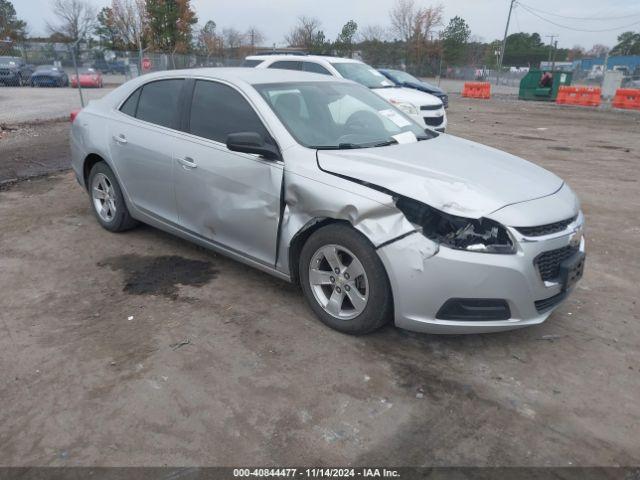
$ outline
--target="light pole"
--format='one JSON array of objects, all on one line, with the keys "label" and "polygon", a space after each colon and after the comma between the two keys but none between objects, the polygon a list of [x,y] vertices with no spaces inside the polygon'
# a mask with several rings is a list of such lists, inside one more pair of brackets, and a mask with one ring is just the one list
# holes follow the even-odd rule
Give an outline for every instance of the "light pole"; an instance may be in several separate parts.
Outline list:
[{"label": "light pole", "polygon": [[511,0],[510,5],[508,16],[505,29],[503,40],[500,53],[499,59],[498,69],[496,77],[496,85],[498,85],[503,62],[504,55],[505,51],[508,32],[512,11],[516,0]]},{"label": "light pole", "polygon": [[71,50],[71,54],[74,68],[76,77],[76,82],[79,93],[81,105],[82,109],[85,106],[84,101],[82,90],[80,83],[80,80],[75,53],[77,46],[80,41],[79,37],[72,45]]}]

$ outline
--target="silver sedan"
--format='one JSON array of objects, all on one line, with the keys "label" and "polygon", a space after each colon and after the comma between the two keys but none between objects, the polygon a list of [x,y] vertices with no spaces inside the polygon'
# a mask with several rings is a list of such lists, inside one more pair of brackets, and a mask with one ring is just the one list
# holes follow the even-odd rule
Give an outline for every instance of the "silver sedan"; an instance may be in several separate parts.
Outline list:
[{"label": "silver sedan", "polygon": [[355,334],[367,333],[392,320],[400,328],[433,333],[472,333],[504,330],[542,323],[574,288],[584,269],[583,215],[574,192],[558,176],[522,159],[488,147],[418,126],[411,118],[364,87],[345,80],[309,73],[262,69],[203,69],[155,73],[134,79],[83,109],[73,120],[71,135],[73,166],[79,183],[87,189],[97,220],[107,231],[124,231],[141,221],[222,253],[285,280],[300,284],[308,303],[322,322],[340,331]]}]

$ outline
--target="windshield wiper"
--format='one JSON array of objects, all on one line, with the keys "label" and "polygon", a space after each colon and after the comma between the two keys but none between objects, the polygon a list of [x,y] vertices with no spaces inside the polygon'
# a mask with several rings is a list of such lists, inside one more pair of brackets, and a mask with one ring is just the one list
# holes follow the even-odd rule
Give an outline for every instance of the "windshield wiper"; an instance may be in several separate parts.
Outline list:
[{"label": "windshield wiper", "polygon": [[337,145],[314,146],[311,148],[315,148],[319,150],[337,150],[358,149],[365,148],[380,147],[392,145],[398,143],[398,141],[392,138],[392,139],[387,140],[376,143],[368,144],[359,144],[347,142],[340,143]]},{"label": "windshield wiper", "polygon": [[391,138],[391,139],[374,144],[373,147],[380,147],[387,146],[395,144],[398,144],[398,141],[395,139]]}]

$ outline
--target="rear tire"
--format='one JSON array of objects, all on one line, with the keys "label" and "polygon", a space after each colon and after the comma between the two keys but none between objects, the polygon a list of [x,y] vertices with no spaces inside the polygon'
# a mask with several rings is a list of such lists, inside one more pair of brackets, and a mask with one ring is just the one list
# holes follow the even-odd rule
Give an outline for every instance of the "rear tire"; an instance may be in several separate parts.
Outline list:
[{"label": "rear tire", "polygon": [[360,335],[374,331],[391,320],[393,312],[393,299],[386,271],[380,259],[366,237],[351,227],[341,224],[331,224],[318,230],[311,235],[302,248],[299,264],[299,276],[302,289],[309,305],[322,322],[334,329],[347,334]]},{"label": "rear tire", "polygon": [[101,161],[95,164],[91,170],[88,180],[88,188],[92,209],[98,221],[102,227],[112,232],[120,232],[128,230],[138,225],[138,221],[132,218],[129,212],[120,187],[115,175],[111,169],[106,163]]}]

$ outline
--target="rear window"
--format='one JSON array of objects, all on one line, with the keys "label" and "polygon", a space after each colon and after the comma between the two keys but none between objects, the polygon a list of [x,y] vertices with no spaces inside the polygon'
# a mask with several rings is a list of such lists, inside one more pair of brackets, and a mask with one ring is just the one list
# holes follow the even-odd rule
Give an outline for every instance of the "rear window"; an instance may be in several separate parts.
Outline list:
[{"label": "rear window", "polygon": [[264,60],[249,59],[245,59],[247,60],[244,60],[241,66],[244,67],[254,67],[262,63],[263,63]]},{"label": "rear window", "polygon": [[140,88],[130,95],[130,96],[123,104],[120,109],[121,112],[133,117],[135,117],[139,97],[142,89]]},{"label": "rear window", "polygon": [[177,128],[177,121],[181,88],[184,82],[184,79],[171,79],[151,82],[143,86],[138,103],[136,114],[136,118],[158,125],[170,128]]}]

